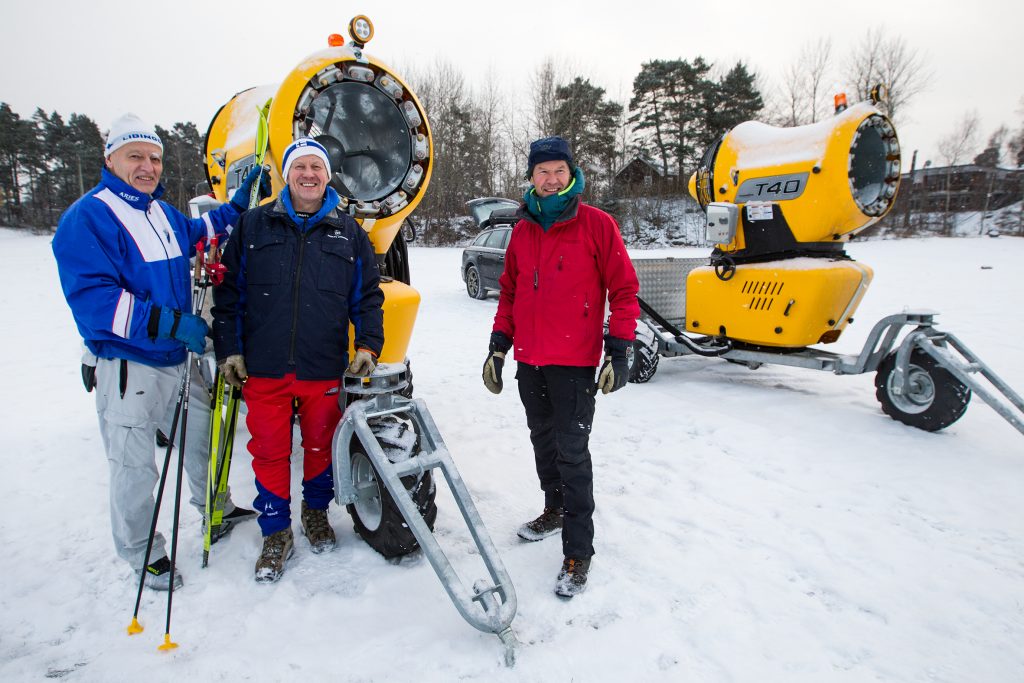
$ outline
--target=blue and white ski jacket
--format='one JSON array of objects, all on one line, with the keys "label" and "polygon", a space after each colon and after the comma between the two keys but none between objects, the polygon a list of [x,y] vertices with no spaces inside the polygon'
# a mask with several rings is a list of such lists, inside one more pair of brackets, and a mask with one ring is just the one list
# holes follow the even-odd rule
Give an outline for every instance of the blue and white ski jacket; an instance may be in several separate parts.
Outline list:
[{"label": "blue and white ski jacket", "polygon": [[192,312],[190,258],[195,255],[195,245],[201,238],[226,235],[229,226],[239,217],[229,202],[197,219],[190,219],[169,204],[157,200],[163,193],[162,185],[151,195],[140,192],[104,168],[100,183],[69,207],[62,215],[52,244],[62,288],[80,333],[90,351],[100,358],[121,358],[153,366],[170,366],[183,362],[187,352],[182,342],[171,339],[153,339],[148,329],[151,311],[157,306]]}]

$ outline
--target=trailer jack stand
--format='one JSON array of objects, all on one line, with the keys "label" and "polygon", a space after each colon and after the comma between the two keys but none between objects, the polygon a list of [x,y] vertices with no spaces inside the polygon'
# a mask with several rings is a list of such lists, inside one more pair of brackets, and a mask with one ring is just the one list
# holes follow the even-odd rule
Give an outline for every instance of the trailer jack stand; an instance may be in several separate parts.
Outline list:
[{"label": "trailer jack stand", "polygon": [[[369,378],[344,377],[345,391],[365,397],[348,406],[333,438],[333,460],[336,500],[340,505],[358,504],[375,495],[380,497],[379,484],[383,484],[461,616],[471,625],[481,631],[495,634],[505,646],[505,662],[508,667],[514,665],[518,641],[511,626],[517,607],[516,594],[510,578],[488,534],[472,499],[424,402],[420,399],[408,399],[397,393],[408,385],[406,365],[402,364],[381,364]],[[488,572],[490,578],[475,580],[472,592],[466,588],[438,543],[401,478],[422,475],[432,469],[439,469],[443,474]],[[411,422],[418,437],[418,450],[394,462],[389,458],[372,430],[371,420],[392,415]],[[376,482],[368,485],[364,478],[354,482],[351,449],[354,436],[361,444],[377,475]]]}]

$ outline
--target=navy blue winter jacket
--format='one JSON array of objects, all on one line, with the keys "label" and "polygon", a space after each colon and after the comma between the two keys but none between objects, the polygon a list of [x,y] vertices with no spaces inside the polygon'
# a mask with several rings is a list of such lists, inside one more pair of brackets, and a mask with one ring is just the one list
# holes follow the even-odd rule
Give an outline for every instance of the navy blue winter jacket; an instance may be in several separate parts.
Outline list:
[{"label": "navy blue winter jacket", "polygon": [[192,312],[192,292],[189,261],[200,238],[226,234],[226,229],[239,213],[228,203],[198,219],[189,219],[170,205],[156,200],[163,192],[162,185],[151,195],[142,193],[104,168],[101,182],[68,208],[61,217],[52,245],[62,288],[80,333],[90,351],[100,358],[122,358],[153,366],[169,366],[184,362],[187,352],[182,342],[172,339],[156,339],[148,327],[153,306],[167,307],[187,312]]},{"label": "navy blue winter jacket", "polygon": [[380,353],[384,342],[382,303],[384,299],[373,249],[366,233],[352,217],[337,210],[338,195],[329,187],[326,204],[317,215],[304,220],[288,210],[287,187],[276,200],[243,213],[225,248],[222,261],[227,269],[224,283],[214,289],[213,334],[217,359],[243,353],[250,376],[278,378],[293,372],[299,380],[323,380],[340,378],[348,365],[349,321],[355,329],[355,345]]}]

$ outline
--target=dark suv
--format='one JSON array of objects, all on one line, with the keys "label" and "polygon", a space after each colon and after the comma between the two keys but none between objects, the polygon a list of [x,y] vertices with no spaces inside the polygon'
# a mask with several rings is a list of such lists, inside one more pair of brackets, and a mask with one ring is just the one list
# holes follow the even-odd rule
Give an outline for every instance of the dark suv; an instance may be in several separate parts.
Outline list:
[{"label": "dark suv", "polygon": [[505,251],[514,225],[516,221],[515,212],[518,207],[518,202],[500,198],[489,197],[470,200],[467,204],[476,222],[483,230],[463,252],[461,273],[469,295],[477,300],[485,298],[488,290],[500,290],[499,280],[504,268]]}]

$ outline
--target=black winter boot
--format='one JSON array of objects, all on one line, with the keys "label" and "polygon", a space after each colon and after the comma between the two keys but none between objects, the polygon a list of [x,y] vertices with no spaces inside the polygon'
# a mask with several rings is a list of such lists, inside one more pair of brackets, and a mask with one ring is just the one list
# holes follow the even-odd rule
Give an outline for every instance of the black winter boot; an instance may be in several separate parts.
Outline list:
[{"label": "black winter boot", "polygon": [[555,593],[561,597],[571,598],[585,590],[587,581],[591,558],[572,558],[566,557],[563,562],[562,568],[556,580]]}]

